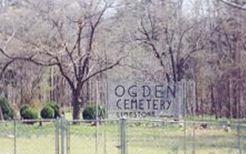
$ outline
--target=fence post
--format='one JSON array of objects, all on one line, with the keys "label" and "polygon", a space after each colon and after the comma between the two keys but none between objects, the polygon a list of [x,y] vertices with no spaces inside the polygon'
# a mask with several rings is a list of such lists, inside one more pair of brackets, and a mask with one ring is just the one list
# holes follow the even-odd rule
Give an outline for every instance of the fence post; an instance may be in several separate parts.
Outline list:
[{"label": "fence post", "polygon": [[60,123],[60,119],[56,119],[55,124],[55,154],[59,154],[59,131]]},{"label": "fence post", "polygon": [[70,152],[70,124],[67,120],[66,122],[67,126],[66,133],[66,142],[67,150],[67,154],[71,153]]},{"label": "fence post", "polygon": [[66,138],[66,121],[64,117],[62,115],[61,120],[61,126],[60,124],[61,128],[61,154],[66,154],[66,140],[65,142]]},{"label": "fence post", "polygon": [[196,152],[195,147],[195,134],[196,136],[195,132],[196,134],[195,129],[195,123],[193,121],[193,125],[192,128],[193,126],[192,130],[193,128],[192,132],[193,130],[192,135],[193,133],[192,138],[192,145],[193,149],[192,150],[192,154],[195,154],[195,150]]},{"label": "fence post", "polygon": [[[98,117],[96,117],[96,121],[95,122],[96,122],[96,132],[95,132],[95,154],[98,154]],[[97,107],[98,108],[98,107]],[[98,112],[98,111],[97,112]],[[98,113],[97,113],[98,114]]]},{"label": "fence post", "polygon": [[16,130],[17,132],[16,120],[14,120],[14,154],[18,153],[17,152],[17,150],[16,147],[17,149],[16,144],[17,133]]},{"label": "fence post", "polygon": [[120,120],[120,144],[121,154],[126,154],[126,118],[124,117],[123,116]]},{"label": "fence post", "polygon": [[241,145],[240,140],[240,122],[238,122],[237,129],[237,142],[238,150],[238,154],[241,154],[241,147],[240,143]]},{"label": "fence post", "polygon": [[186,149],[187,151],[186,147],[187,149],[186,140],[187,132],[186,134],[187,129],[186,131],[187,127],[186,124],[187,126],[186,121],[186,119],[184,117],[184,142],[183,140],[184,144],[183,142],[184,150],[184,154],[186,154]]}]

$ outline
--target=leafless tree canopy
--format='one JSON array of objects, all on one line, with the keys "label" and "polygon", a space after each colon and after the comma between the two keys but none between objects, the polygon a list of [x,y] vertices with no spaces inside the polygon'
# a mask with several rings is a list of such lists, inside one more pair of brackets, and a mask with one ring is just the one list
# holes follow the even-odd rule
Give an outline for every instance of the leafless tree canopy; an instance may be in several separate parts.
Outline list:
[{"label": "leafless tree canopy", "polygon": [[231,0],[140,0],[136,1],[126,0],[87,0],[55,1],[45,0],[41,1],[27,0],[21,0],[14,2],[1,4],[0,17],[0,60],[0,93],[11,100],[15,107],[19,107],[23,104],[37,102],[41,103],[47,100],[53,100],[59,102],[63,107],[71,106],[73,110],[73,119],[79,119],[82,106],[83,107],[96,101],[96,83],[100,83],[99,87],[101,104],[106,103],[106,82],[110,80],[118,81],[123,80],[134,80],[176,83],[183,79],[196,81],[196,104],[190,104],[189,108],[193,114],[211,114],[217,117],[245,117],[246,110],[244,81],[246,76],[245,70],[246,30],[246,2],[242,0],[235,1]]}]

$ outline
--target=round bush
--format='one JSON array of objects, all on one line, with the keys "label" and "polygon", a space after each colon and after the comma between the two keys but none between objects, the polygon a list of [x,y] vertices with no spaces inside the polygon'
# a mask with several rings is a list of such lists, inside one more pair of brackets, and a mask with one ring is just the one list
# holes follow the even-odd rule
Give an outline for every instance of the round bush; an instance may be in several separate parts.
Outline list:
[{"label": "round bush", "polygon": [[[96,114],[97,110],[96,112],[97,107],[95,106],[90,106],[86,107],[83,111],[82,114],[83,119],[87,120],[91,120],[96,119]],[[98,117],[101,118],[105,118],[105,109],[103,107],[99,106],[98,107]]]},{"label": "round bush", "polygon": [[10,120],[14,118],[14,111],[11,107],[7,99],[5,98],[0,98],[0,105],[2,112],[4,120]]},{"label": "round bush", "polygon": [[82,115],[83,119],[88,120],[95,119],[94,108],[90,106],[91,107],[87,107],[83,110]]},{"label": "round bush", "polygon": [[22,115],[24,110],[25,110],[30,107],[27,105],[25,105],[21,107],[20,110],[20,115]]},{"label": "round bush", "polygon": [[51,107],[54,111],[54,118],[60,117],[60,112],[59,111],[60,109],[58,105],[54,102],[48,102],[46,106],[47,106]]},{"label": "round bush", "polygon": [[25,109],[23,109],[21,113],[20,113],[22,118],[25,119],[38,119],[38,113],[35,109],[28,106],[29,107],[25,107]]},{"label": "round bush", "polygon": [[54,109],[49,106],[45,106],[41,111],[41,113],[40,113],[42,118],[45,119],[50,119],[54,118],[55,115],[54,110]]}]

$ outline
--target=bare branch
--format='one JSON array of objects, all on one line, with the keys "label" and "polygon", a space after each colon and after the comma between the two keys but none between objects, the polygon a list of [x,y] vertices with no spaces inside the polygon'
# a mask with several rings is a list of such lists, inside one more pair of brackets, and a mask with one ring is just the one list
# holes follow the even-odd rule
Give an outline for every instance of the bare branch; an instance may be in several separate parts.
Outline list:
[{"label": "bare branch", "polygon": [[116,66],[119,65],[122,60],[123,59],[126,57],[122,57],[114,63],[108,66],[106,66],[106,67],[95,72],[90,75],[89,75],[82,80],[82,84],[83,83],[87,81],[91,78],[95,76],[108,70],[112,69]]},{"label": "bare branch", "polygon": [[5,64],[1,70],[0,75],[0,81],[2,78],[4,73],[9,66],[10,65],[15,61],[13,60],[11,60]]},{"label": "bare branch", "polygon": [[193,25],[189,27],[183,31],[180,37],[178,46],[178,50],[176,51],[180,52],[182,46],[182,42],[183,38],[185,35],[189,30],[193,29],[194,25]]},{"label": "bare branch", "polygon": [[103,16],[107,10],[107,9],[113,5],[113,3],[108,4],[106,3],[108,2],[104,1],[105,4],[103,8],[100,12],[97,19],[93,25],[94,28],[96,28],[100,22]]},{"label": "bare branch", "polygon": [[144,39],[139,39],[144,43],[151,47],[152,51],[154,52],[155,56],[159,61],[161,66],[164,68],[164,62],[163,62],[161,54],[159,53],[155,45],[152,41],[152,40],[149,34],[144,25],[143,20],[141,17],[140,26],[141,24],[141,28],[142,29],[138,28],[139,32],[143,34],[145,37]]},{"label": "bare branch", "polygon": [[246,9],[245,5],[242,6],[232,2],[230,2],[227,0],[218,0],[221,1],[223,3],[235,8],[245,11],[246,11]]},{"label": "bare branch", "polygon": [[57,65],[62,76],[66,79],[70,86],[72,90],[75,90],[75,87],[73,82],[72,79],[70,79],[68,75],[65,73],[61,63],[58,63]]}]

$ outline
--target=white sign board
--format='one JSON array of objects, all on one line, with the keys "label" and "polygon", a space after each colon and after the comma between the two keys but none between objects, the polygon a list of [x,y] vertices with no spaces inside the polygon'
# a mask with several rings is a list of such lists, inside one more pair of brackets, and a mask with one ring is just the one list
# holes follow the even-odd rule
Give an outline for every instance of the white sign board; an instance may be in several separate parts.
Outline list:
[{"label": "white sign board", "polygon": [[147,83],[149,84],[141,83],[136,84],[132,83],[110,83],[108,91],[109,98],[108,103],[108,112],[109,118],[116,117],[120,117],[124,116],[133,118],[144,117],[172,116],[174,116],[181,110],[176,100],[175,94],[176,96],[176,90],[174,86],[159,84]]}]

